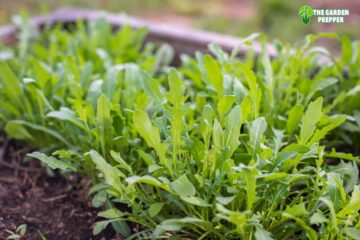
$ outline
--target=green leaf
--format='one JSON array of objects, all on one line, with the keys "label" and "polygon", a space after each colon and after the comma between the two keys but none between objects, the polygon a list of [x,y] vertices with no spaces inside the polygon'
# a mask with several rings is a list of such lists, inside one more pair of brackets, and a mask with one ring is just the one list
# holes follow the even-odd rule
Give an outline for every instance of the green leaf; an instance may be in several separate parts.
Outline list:
[{"label": "green leaf", "polygon": [[106,96],[103,94],[101,94],[97,101],[96,127],[97,127],[99,145],[102,153],[105,154],[106,152],[106,145],[110,143],[112,140],[111,135],[112,137],[112,124],[110,114],[110,103]]},{"label": "green leaf", "polygon": [[315,92],[324,90],[324,89],[337,83],[339,81],[335,78],[329,77],[331,78],[326,78],[318,80],[320,81],[315,81],[311,87],[311,90],[307,97],[307,99],[309,99],[310,101],[311,97],[315,94]]},{"label": "green leaf", "polygon": [[324,215],[322,212],[318,211],[314,213],[310,218],[310,224],[319,224],[328,222],[328,220]]},{"label": "green leaf", "polygon": [[219,218],[224,219],[234,224],[236,227],[235,231],[239,233],[240,235],[244,235],[246,224],[247,226],[247,217],[248,211],[240,212],[236,211],[232,211],[227,209],[223,206],[219,204],[217,204],[216,207],[219,213],[218,216]]},{"label": "green leaf", "polygon": [[205,105],[203,110],[200,125],[200,131],[203,138],[206,143],[208,144],[211,132],[213,120],[213,111],[211,106],[209,105]]},{"label": "green leaf", "polygon": [[311,227],[307,225],[305,221],[300,218],[294,216],[284,211],[283,216],[286,218],[292,219],[296,221],[306,232],[307,236],[310,240],[318,240],[316,231],[311,228]]},{"label": "green leaf", "polygon": [[137,183],[143,183],[151,185],[157,187],[161,188],[171,193],[173,193],[173,192],[167,184],[161,182],[155,178],[151,176],[147,175],[143,176],[132,176],[125,179],[128,184],[131,185]]},{"label": "green leaf", "polygon": [[31,123],[27,121],[19,120],[13,120],[12,122],[17,125],[22,125],[27,127],[33,130],[39,131],[49,135],[60,141],[62,143],[67,146],[71,146],[71,145],[66,138],[59,133],[59,132],[49,128],[45,127],[41,125]]},{"label": "green leaf", "polygon": [[259,176],[259,171],[253,166],[246,166],[242,164],[241,164],[237,167],[233,167],[234,170],[240,172],[245,183],[245,187],[247,203],[247,210],[252,210],[254,204],[257,200],[256,187],[257,187],[256,182],[258,174]]},{"label": "green leaf", "polygon": [[96,193],[92,198],[92,204],[95,208],[99,208],[100,207],[104,204],[107,199],[107,195],[106,191],[100,191]]},{"label": "green leaf", "polygon": [[356,122],[359,127],[360,127],[360,111],[354,111],[354,117]]},{"label": "green leaf", "polygon": [[328,192],[331,200],[334,204],[334,205],[336,212],[339,208],[340,209],[344,202],[346,202],[346,195],[343,186],[342,179],[341,179],[339,174],[333,172],[329,172],[328,174],[327,172],[327,180]]},{"label": "green leaf", "polygon": [[360,240],[360,230],[353,227],[345,227],[343,230],[344,233],[349,237],[355,240]]},{"label": "green leaf", "polygon": [[336,214],[333,202],[328,198],[323,197],[319,199],[321,200],[319,201],[321,201],[325,204],[326,204],[330,212],[330,216],[331,222],[335,230],[338,231],[338,227],[337,222]]},{"label": "green leaf", "polygon": [[301,119],[303,115],[304,107],[303,105],[295,105],[295,106],[291,108],[288,114],[288,118],[286,127],[287,133],[292,134],[299,126]]},{"label": "green leaf", "polygon": [[299,143],[304,144],[306,144],[312,136],[313,135],[316,128],[316,125],[320,119],[323,114],[322,113],[322,109],[323,99],[324,98],[320,97],[314,101],[310,103],[303,117],[302,118],[302,124],[300,134]]},{"label": "green leaf", "polygon": [[164,165],[168,164],[168,161],[165,154],[166,154],[167,147],[166,145],[161,143],[160,134],[159,130],[157,127],[153,126],[148,116],[144,111],[139,111],[139,110],[134,112],[133,117],[134,126],[137,131],[145,140],[149,146],[155,149],[160,158],[160,160]]},{"label": "green leaf", "polygon": [[160,91],[159,85],[156,79],[152,78],[147,72],[143,71],[140,70],[140,74],[142,83],[144,87],[144,89],[146,93],[157,105],[161,105],[163,102],[163,97]]},{"label": "green leaf", "polygon": [[355,215],[360,209],[360,188],[359,186],[355,186],[350,200],[348,204],[339,212],[337,214],[338,217],[344,217],[349,214],[353,214]]},{"label": "green leaf", "polygon": [[72,165],[71,164],[64,161],[59,160],[54,157],[50,157],[43,153],[39,152],[32,152],[34,153],[27,154],[27,156],[35,158],[41,161],[51,168],[51,169],[70,170],[76,170],[76,168]]},{"label": "green leaf", "polygon": [[101,217],[109,219],[120,218],[126,215],[125,214],[125,213],[115,208],[112,208],[108,209],[104,211],[98,213],[98,216]]},{"label": "green leaf", "polygon": [[332,149],[331,153],[329,153],[325,154],[326,157],[333,158],[337,158],[345,160],[355,161],[356,162],[360,162],[360,158],[354,156],[350,153],[335,152],[337,151],[334,149]]},{"label": "green leaf", "polygon": [[173,159],[176,159],[181,148],[183,144],[181,136],[184,131],[184,119],[183,121],[184,116],[182,108],[184,90],[182,80],[179,75],[176,71],[172,69],[169,75],[169,83],[170,91],[168,94],[168,98],[170,102],[171,102],[173,106],[171,110],[171,133],[172,137],[173,155]]},{"label": "green leaf", "polygon": [[174,69],[171,69],[169,73],[168,79],[169,85],[170,90],[168,94],[167,93],[167,98],[171,104],[176,105],[180,105],[183,100],[184,91],[185,89],[183,85],[183,81],[180,76],[178,72]]},{"label": "green leaf", "polygon": [[20,122],[16,121],[8,121],[5,127],[5,130],[7,134],[16,139],[22,140],[29,139],[34,139],[24,126]]},{"label": "green leaf", "polygon": [[232,202],[236,197],[234,196],[227,197],[219,196],[217,197],[216,198],[216,199],[220,204],[225,205],[226,205]]},{"label": "green leaf", "polygon": [[224,140],[223,132],[220,124],[216,118],[213,125],[212,133],[213,145],[213,146],[215,153],[219,153],[222,148]]},{"label": "green leaf", "polygon": [[317,142],[318,142],[324,138],[329,132],[342,124],[346,119],[346,117],[344,116],[338,116],[334,118],[332,118],[330,123],[321,129],[316,129],[316,130],[313,136],[308,143],[310,146]]},{"label": "green leaf", "polygon": [[185,174],[184,174],[173,182],[171,184],[172,189],[181,197],[194,196],[196,192],[196,190],[194,186],[188,179]]},{"label": "green leaf", "polygon": [[114,219],[110,219],[112,220],[107,220],[96,222],[95,227],[94,225],[93,233],[94,235],[98,235],[101,232],[111,223],[118,220]]},{"label": "green leaf", "polygon": [[130,173],[132,173],[133,172],[131,166],[127,164],[121,156],[119,152],[116,152],[112,150],[110,152],[111,157],[120,164],[119,167],[124,169],[128,171]]},{"label": "green leaf", "polygon": [[219,97],[221,97],[223,94],[223,76],[221,68],[218,62],[215,60],[209,55],[205,55],[204,60],[204,64],[207,74],[207,78],[209,82],[215,89]]},{"label": "green leaf", "polygon": [[48,113],[47,116],[47,117],[54,118],[61,120],[68,121],[79,127],[84,130],[87,130],[86,126],[83,124],[81,120],[76,117],[76,113],[70,109],[66,107],[61,107],[59,111],[53,111]]},{"label": "green leaf", "polygon": [[259,118],[260,104],[262,94],[260,88],[258,88],[258,86],[255,74],[254,73],[249,67],[239,62],[238,64],[243,73],[248,84],[249,90],[249,94],[252,104],[252,109],[254,114],[254,118]]},{"label": "green leaf", "polygon": [[92,150],[87,154],[89,154],[92,160],[95,164],[97,169],[104,174],[105,182],[118,191],[121,192],[122,186],[120,182],[120,177],[124,177],[124,176],[119,170],[112,166],[108,163],[105,160],[99,153],[93,150]]},{"label": "green leaf", "polygon": [[271,233],[267,231],[260,225],[261,226],[256,226],[255,237],[256,240],[273,240],[272,235]]},{"label": "green leaf", "polygon": [[290,214],[295,217],[304,216],[302,215],[307,215],[310,213],[306,210],[305,203],[301,202],[301,203],[291,206],[292,207],[287,206],[286,208],[286,212]]},{"label": "green leaf", "polygon": [[183,217],[185,218],[173,219],[168,219],[164,221],[161,223],[161,227],[166,231],[177,231],[187,226],[188,225],[197,225],[207,229],[211,228],[211,223],[210,223],[207,221],[194,217]]},{"label": "green leaf", "polygon": [[290,175],[284,172],[277,172],[279,173],[275,173],[263,174],[258,177],[259,178],[263,178],[265,182],[273,181],[274,180],[279,180],[279,179],[281,180],[289,176]]},{"label": "green leaf", "polygon": [[230,110],[236,99],[236,96],[234,95],[224,95],[219,101],[217,106],[217,110],[220,116],[220,119],[223,119],[224,115]]},{"label": "green leaf", "polygon": [[341,161],[338,165],[334,166],[330,166],[331,172],[336,173],[340,175],[342,179],[344,179],[346,183],[344,188],[346,193],[352,192],[357,182],[358,184],[359,170],[357,166],[357,163],[353,161],[351,162],[347,162]]},{"label": "green leaf", "polygon": [[160,202],[155,203],[151,204],[149,210],[148,209],[150,217],[152,217],[152,218],[158,215],[159,213],[162,209],[164,205],[164,203]]},{"label": "green leaf", "polygon": [[228,146],[230,147],[229,156],[230,157],[237,148],[239,146],[239,142],[241,123],[242,122],[241,115],[241,111],[240,106],[236,105],[231,111],[227,117],[227,120],[225,125],[224,138],[224,146]]},{"label": "green leaf", "polygon": [[117,220],[119,221],[115,221],[111,222],[111,224],[114,230],[120,235],[124,237],[129,237],[132,233],[130,228],[126,222],[122,219]]},{"label": "green leaf", "polygon": [[16,228],[16,232],[20,234],[20,236],[24,236],[26,232],[27,228],[27,225],[26,224],[22,224],[20,225]]},{"label": "green leaf", "polygon": [[22,105],[22,98],[24,95],[21,83],[17,78],[11,69],[6,62],[2,61],[0,61],[0,83],[1,83],[5,93],[6,94],[8,95],[9,99],[14,100],[20,109]]},{"label": "green leaf", "polygon": [[188,203],[190,203],[190,204],[202,207],[210,207],[211,205],[205,200],[201,198],[193,196],[182,196],[181,199]]},{"label": "green leaf", "polygon": [[252,123],[249,132],[249,139],[250,143],[253,148],[253,155],[254,157],[257,152],[259,147],[262,140],[262,138],[266,130],[267,126],[267,125],[266,121],[264,117],[260,117],[262,118],[255,119]]}]

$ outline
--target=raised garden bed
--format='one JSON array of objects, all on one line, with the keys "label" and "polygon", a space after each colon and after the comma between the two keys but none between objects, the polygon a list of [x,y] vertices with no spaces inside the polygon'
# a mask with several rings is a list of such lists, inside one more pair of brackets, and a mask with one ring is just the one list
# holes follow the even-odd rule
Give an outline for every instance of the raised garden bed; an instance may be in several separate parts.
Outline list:
[{"label": "raised garden bed", "polygon": [[[26,237],[40,237],[73,239],[116,238],[112,225],[120,235],[146,238],[235,239],[242,237],[251,239],[326,238],[344,237],[350,239],[358,234],[358,196],[360,192],[356,164],[360,150],[358,142],[360,129],[358,67],[360,55],[352,54],[352,46],[346,38],[340,38],[344,53],[338,60],[323,49],[310,47],[317,37],[310,36],[307,43],[295,50],[283,45],[277,45],[277,51],[262,38],[259,42],[249,39],[253,46],[239,45],[243,60],[237,60],[238,53],[227,55],[243,40],[233,37],[145,22],[134,18],[77,9],[62,9],[49,15],[31,20],[32,25],[53,37],[44,37],[30,50],[20,48],[13,59],[1,62],[2,103],[4,126],[7,134],[30,144],[24,145],[12,140],[2,146],[0,177],[0,203],[6,206],[0,210],[0,230],[13,230],[22,223],[29,225]],[[96,21],[102,15],[114,30],[129,24],[136,29],[146,26],[149,31],[145,47],[141,48],[142,29],[134,32],[124,27],[114,36],[103,21]],[[0,38],[9,45],[16,42],[16,26],[0,27]],[[19,161],[30,151],[29,145],[33,146],[31,150],[41,149],[47,155],[37,152],[27,156],[39,159],[48,166],[48,172],[33,160],[24,164]],[[90,190],[92,203],[104,210],[97,219],[96,211],[87,200],[90,182],[99,183]],[[75,30],[74,36],[56,29],[48,30],[48,23]],[[175,60],[170,62],[171,51],[151,43],[169,43],[175,49]],[[182,53],[193,55],[196,50],[208,53],[207,46],[210,42],[212,56],[199,53],[193,58],[179,58]],[[322,66],[319,54],[326,57],[328,64]],[[95,238],[91,232],[94,222],[102,219],[94,228]],[[27,51],[34,55],[27,60]],[[331,161],[333,166],[325,165],[325,161]],[[26,67],[18,64],[17,56]],[[86,20],[84,26],[77,20]],[[170,69],[170,63],[179,69]]]},{"label": "raised garden bed", "polygon": [[[108,23],[115,29],[120,28],[125,25],[130,25],[134,28],[146,27],[149,31],[146,41],[164,42],[171,44],[175,51],[175,56],[178,61],[179,54],[188,54],[192,55],[197,51],[208,52],[208,43],[217,43],[225,50],[229,52],[239,45],[242,39],[235,37],[206,31],[175,27],[167,24],[156,22],[146,21],[139,18],[123,15],[91,10],[72,8],[63,8],[48,14],[50,15],[35,17],[30,20],[31,24],[40,30],[45,24],[51,23],[56,24],[73,24],[80,19],[88,22],[93,21],[101,17],[105,18]],[[12,44],[16,42],[16,34],[19,28],[14,25],[9,25],[7,26],[0,27],[0,40],[7,44]],[[258,55],[261,52],[261,47],[259,43],[254,43],[254,45],[251,49],[255,51]],[[248,51],[249,47],[240,44],[240,53],[244,53]],[[275,50],[273,47],[269,45],[269,53],[272,58],[276,55]]]}]

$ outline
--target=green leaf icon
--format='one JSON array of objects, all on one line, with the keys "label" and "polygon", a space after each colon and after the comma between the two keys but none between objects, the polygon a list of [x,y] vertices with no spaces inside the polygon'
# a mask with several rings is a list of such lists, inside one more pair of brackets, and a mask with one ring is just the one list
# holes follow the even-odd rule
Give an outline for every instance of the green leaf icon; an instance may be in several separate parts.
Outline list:
[{"label": "green leaf icon", "polygon": [[299,12],[299,16],[301,16],[304,24],[308,24],[310,22],[310,18],[313,14],[313,11],[311,7],[307,5],[304,5],[300,7]]}]

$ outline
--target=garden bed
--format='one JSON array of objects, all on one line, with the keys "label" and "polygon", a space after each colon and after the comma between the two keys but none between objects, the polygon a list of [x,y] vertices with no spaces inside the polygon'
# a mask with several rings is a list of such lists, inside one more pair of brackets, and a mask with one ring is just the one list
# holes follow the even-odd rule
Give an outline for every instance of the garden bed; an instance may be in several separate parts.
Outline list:
[{"label": "garden bed", "polygon": [[[92,206],[87,194],[91,185],[91,180],[74,174],[67,178],[57,175],[50,177],[43,166],[36,160],[31,160],[25,164],[21,161],[31,150],[22,143],[7,140],[0,150],[2,156],[0,163],[0,205],[4,206],[0,211],[0,239],[10,235],[4,230],[15,231],[20,224],[27,224],[26,239],[39,239],[42,234],[49,239],[103,239],[115,239],[115,233],[110,226],[98,236],[93,236],[92,232],[99,210]],[[70,25],[79,20],[94,21],[100,17],[105,17],[107,21],[116,29],[120,28],[126,24],[130,24],[134,28],[145,27],[150,30],[146,41],[165,42],[170,43],[175,51],[174,65],[179,64],[179,56],[184,53],[193,55],[195,51],[209,52],[207,47],[209,43],[216,43],[229,52],[243,40],[232,36],[185,28],[175,28],[170,25],[156,23],[128,16],[108,13],[105,15],[100,11],[71,8],[63,8],[44,16],[40,16],[30,19],[31,25],[40,30],[48,23]],[[7,45],[14,45],[17,41],[18,27],[14,25],[0,26],[0,40]],[[256,43],[253,49],[258,55],[261,50],[260,45]],[[241,55],[246,53],[249,49],[242,45],[240,51]],[[269,46],[271,56],[275,57],[275,51]]]},{"label": "garden bed", "polygon": [[[5,141],[3,148],[0,192],[3,196],[2,227],[12,231],[21,224],[28,224],[30,236],[43,234],[47,237],[93,238],[90,229],[94,226],[93,233],[108,238],[114,237],[110,224],[121,236],[137,238],[235,239],[253,236],[258,240],[277,238],[334,238],[345,235],[349,238],[358,234],[358,214],[360,188],[358,184],[358,134],[360,130],[357,72],[360,55],[353,55],[353,45],[349,39],[331,34],[309,36],[301,47],[296,48],[276,43],[277,56],[264,35],[254,34],[244,42],[240,39],[206,32],[172,28],[168,26],[146,23],[137,19],[108,14],[101,20],[102,13],[75,9],[62,9],[48,16],[32,19],[31,24],[43,32],[37,35],[23,22],[19,47],[8,51],[8,58],[0,63],[1,107],[0,123],[8,135],[29,144],[25,146],[16,142]],[[316,40],[323,37],[335,39],[341,42],[343,54],[337,59],[325,49],[313,46]],[[0,37],[9,44],[16,41],[16,26],[0,28]],[[19,162],[29,152],[26,158],[35,158],[47,165],[46,171],[35,161]],[[100,213],[89,204],[87,191]],[[320,56],[325,56],[329,64],[323,64]],[[180,66],[180,52],[192,55],[182,57]],[[61,25],[49,28],[48,22]],[[145,42],[146,31],[143,26],[150,30]],[[339,149],[350,149],[345,154]],[[158,42],[171,44],[172,48]],[[240,49],[231,50],[239,44]],[[332,161],[332,166],[324,163]]]},{"label": "garden bed", "polygon": [[[175,49],[175,62],[178,63],[180,54],[188,54],[192,55],[197,51],[208,52],[208,43],[217,43],[225,50],[230,52],[234,48],[238,46],[242,39],[232,36],[205,31],[186,28],[174,27],[167,24],[142,20],[141,18],[132,17],[125,15],[116,14],[99,11],[73,8],[63,8],[44,16],[40,16],[30,19],[31,24],[40,30],[45,24],[51,23],[54,24],[73,24],[79,20],[90,22],[102,17],[115,29],[117,29],[125,25],[129,25],[136,29],[142,27],[146,27],[149,31],[149,33],[146,40],[149,41],[169,43]],[[16,42],[16,34],[19,28],[14,25],[9,25],[7,26],[0,27],[0,40],[7,44],[12,44]],[[259,43],[254,43],[251,49],[252,49],[258,54],[261,52],[261,47]],[[243,54],[247,52],[250,48],[244,45],[240,45],[240,53]],[[272,46],[268,45],[270,57],[276,56],[275,50]]]},{"label": "garden bed", "polygon": [[97,236],[93,236],[92,231],[94,224],[98,219],[97,214],[100,210],[93,207],[88,197],[88,192],[91,185],[90,179],[73,174],[66,178],[56,173],[51,178],[45,168],[40,165],[39,161],[31,160],[26,163],[21,161],[31,150],[22,143],[11,141],[7,141],[0,150],[0,239],[6,239],[10,234],[4,230],[15,231],[18,226],[22,224],[26,224],[27,228],[26,232],[22,239],[41,239],[42,235],[49,239],[108,239],[122,239],[115,236],[115,232],[110,227]]}]

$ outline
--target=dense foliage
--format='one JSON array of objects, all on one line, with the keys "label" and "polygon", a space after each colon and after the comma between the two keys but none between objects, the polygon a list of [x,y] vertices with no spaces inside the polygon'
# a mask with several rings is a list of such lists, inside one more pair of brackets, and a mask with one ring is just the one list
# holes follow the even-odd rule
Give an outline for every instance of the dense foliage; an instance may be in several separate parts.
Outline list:
[{"label": "dense foliage", "polygon": [[[111,223],[119,233],[130,238],[259,239],[358,239],[360,234],[360,190],[358,174],[360,127],[360,44],[332,34],[308,36],[303,44],[295,47],[277,43],[278,58],[270,59],[267,52],[265,36],[254,34],[239,44],[250,44],[257,36],[263,44],[262,53],[256,59],[252,51],[239,60],[237,48],[231,54],[223,52],[215,43],[209,46],[212,55],[199,53],[194,57],[182,56],[182,65],[176,69],[171,67],[172,49],[168,46],[149,43],[143,46],[144,30],[132,30],[127,26],[112,35],[109,25],[100,20],[88,26],[78,23],[75,31],[64,31],[62,27],[50,28],[38,36],[33,36],[24,28],[19,47],[6,50],[6,59],[0,62],[0,124],[11,137],[28,142],[40,150],[28,155],[40,160],[52,169],[59,169],[64,173],[75,171],[89,175],[94,179],[94,185],[90,192],[94,206],[107,206],[99,215],[107,220],[98,223],[94,230],[95,235]],[[339,40],[343,54],[338,59],[325,49],[313,46],[318,37],[327,37]],[[131,222],[141,225],[135,233],[130,227]],[[325,164],[330,160],[336,164]],[[122,211],[125,205],[129,211]]]}]

